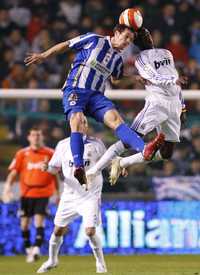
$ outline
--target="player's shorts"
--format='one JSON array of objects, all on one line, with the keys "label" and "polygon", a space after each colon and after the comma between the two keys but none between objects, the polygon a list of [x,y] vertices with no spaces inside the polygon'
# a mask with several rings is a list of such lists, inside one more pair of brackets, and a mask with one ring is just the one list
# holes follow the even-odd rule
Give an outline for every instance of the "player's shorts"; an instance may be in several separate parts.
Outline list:
[{"label": "player's shorts", "polygon": [[35,214],[46,215],[47,213],[47,209],[49,198],[30,198],[22,197],[21,200],[20,217],[31,217],[35,215]]},{"label": "player's shorts", "polygon": [[76,218],[81,216],[83,220],[83,224],[85,228],[90,227],[97,227],[101,222],[101,212],[100,207],[101,199],[97,197],[93,197],[89,199],[75,200],[70,200],[69,196],[62,195],[56,214],[54,221],[55,226],[64,227],[71,223]]},{"label": "player's shorts", "polygon": [[159,132],[165,133],[166,141],[175,142],[179,142],[181,124],[180,117],[182,108],[180,100],[175,97],[174,96],[174,100],[171,96],[170,99],[165,99],[164,96],[155,95],[151,95],[146,98],[145,106],[138,114],[134,120],[131,128],[143,135],[150,133],[151,131],[155,129]]},{"label": "player's shorts", "polygon": [[103,122],[104,116],[104,115],[108,110],[115,109],[115,105],[106,97],[100,92],[89,90],[82,89],[78,88],[66,87],[63,91],[63,104],[64,112],[66,116],[67,120],[69,120],[72,113],[81,112],[82,112],[87,116],[93,117],[96,121]]}]

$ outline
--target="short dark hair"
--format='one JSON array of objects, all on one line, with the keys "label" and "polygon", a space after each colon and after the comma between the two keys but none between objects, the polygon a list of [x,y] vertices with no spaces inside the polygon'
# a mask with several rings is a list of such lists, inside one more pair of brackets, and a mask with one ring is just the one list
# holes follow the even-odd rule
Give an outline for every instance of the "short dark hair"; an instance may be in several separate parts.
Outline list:
[{"label": "short dark hair", "polygon": [[33,131],[41,131],[43,133],[42,129],[38,128],[40,127],[34,126],[32,127],[27,131],[27,135],[31,135],[29,134]]},{"label": "short dark hair", "polygon": [[134,29],[123,24],[118,24],[114,27],[113,32],[114,33],[117,31],[121,33],[127,29],[128,29],[132,32],[135,33]]}]

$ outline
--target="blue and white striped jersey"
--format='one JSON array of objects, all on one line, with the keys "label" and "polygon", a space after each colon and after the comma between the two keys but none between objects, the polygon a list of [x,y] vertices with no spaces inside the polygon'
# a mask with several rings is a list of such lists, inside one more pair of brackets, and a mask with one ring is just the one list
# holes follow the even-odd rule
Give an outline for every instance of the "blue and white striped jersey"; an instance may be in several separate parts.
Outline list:
[{"label": "blue and white striped jersey", "polygon": [[69,47],[78,51],[73,62],[69,73],[66,81],[64,85],[64,89],[67,86],[81,88],[96,91],[104,92],[107,79],[111,76],[118,78],[122,77],[123,71],[123,61],[120,53],[115,50],[112,46],[110,41],[110,37],[106,36],[107,37],[102,36],[92,33],[87,33],[87,34],[79,36],[70,40],[69,41]]}]

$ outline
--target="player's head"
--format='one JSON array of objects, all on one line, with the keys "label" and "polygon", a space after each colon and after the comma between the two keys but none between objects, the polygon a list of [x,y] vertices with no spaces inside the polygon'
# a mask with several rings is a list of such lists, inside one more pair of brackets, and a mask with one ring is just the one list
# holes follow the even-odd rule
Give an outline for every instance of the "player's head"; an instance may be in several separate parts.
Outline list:
[{"label": "player's head", "polygon": [[142,29],[138,30],[137,35],[134,41],[134,44],[138,46],[140,49],[141,50],[152,49],[154,47],[153,40],[151,34],[149,30],[145,28],[140,28]]},{"label": "player's head", "polygon": [[32,147],[34,149],[41,148],[39,147],[43,146],[44,137],[41,129],[40,129],[36,127],[33,127],[29,129],[28,133],[27,138],[29,142],[31,148]]},{"label": "player's head", "polygon": [[131,43],[134,41],[135,34],[134,30],[125,25],[119,24],[118,25],[117,24],[113,30],[114,35],[111,39],[111,41],[113,48],[120,51],[124,49]]}]

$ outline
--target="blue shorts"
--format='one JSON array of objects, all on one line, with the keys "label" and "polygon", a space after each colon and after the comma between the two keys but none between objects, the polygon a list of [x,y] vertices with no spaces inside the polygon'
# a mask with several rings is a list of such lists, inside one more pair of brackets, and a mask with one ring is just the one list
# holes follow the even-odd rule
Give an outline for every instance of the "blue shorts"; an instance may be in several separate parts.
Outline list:
[{"label": "blue shorts", "polygon": [[64,113],[66,114],[66,118],[69,120],[72,113],[81,112],[83,112],[86,116],[90,116],[94,118],[96,121],[103,122],[104,116],[104,115],[107,111],[112,109],[116,109],[114,104],[106,97],[100,92],[90,90],[80,89],[81,88],[66,87],[63,91],[63,103]]}]

